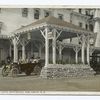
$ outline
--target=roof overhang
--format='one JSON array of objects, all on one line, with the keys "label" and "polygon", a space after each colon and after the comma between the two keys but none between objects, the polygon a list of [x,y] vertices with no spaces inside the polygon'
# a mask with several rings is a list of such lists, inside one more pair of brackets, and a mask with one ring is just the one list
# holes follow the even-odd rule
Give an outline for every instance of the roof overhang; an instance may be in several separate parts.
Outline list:
[{"label": "roof overhang", "polygon": [[75,37],[78,35],[76,34],[83,35],[81,34],[88,35],[90,34],[91,35],[94,33],[90,31],[88,31],[77,26],[61,20],[57,18],[50,16],[49,17],[39,20],[33,23],[18,29],[13,32],[13,34],[23,34],[28,33],[34,31],[39,31],[40,29],[44,29],[45,27],[54,28],[58,30],[62,30],[62,36],[60,37],[64,38],[68,38],[71,37],[69,38]]}]

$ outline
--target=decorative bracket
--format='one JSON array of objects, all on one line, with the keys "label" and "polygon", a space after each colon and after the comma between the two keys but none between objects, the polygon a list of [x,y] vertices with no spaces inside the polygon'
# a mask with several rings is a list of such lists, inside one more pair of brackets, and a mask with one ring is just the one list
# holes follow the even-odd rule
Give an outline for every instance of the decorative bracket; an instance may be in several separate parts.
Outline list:
[{"label": "decorative bracket", "polygon": [[41,29],[40,31],[43,37],[45,38],[45,29],[42,31]]},{"label": "decorative bracket", "polygon": [[75,52],[79,52],[81,48],[77,46],[74,46],[73,49]]}]

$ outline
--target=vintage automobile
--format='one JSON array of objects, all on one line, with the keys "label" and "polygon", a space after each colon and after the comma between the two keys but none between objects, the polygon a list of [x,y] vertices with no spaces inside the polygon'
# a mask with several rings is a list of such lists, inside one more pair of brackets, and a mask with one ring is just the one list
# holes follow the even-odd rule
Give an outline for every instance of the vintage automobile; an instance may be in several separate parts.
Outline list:
[{"label": "vintage automobile", "polygon": [[93,53],[91,57],[90,55],[90,65],[96,73],[96,74],[100,74],[100,53]]},{"label": "vintage automobile", "polygon": [[16,63],[4,64],[2,68],[2,76],[5,77],[9,75],[10,73],[12,77],[17,77],[19,73],[20,74],[24,72],[26,75],[30,75],[33,71],[35,74],[39,74],[42,68],[41,63],[42,62],[38,61],[35,60],[34,62],[24,63]]}]

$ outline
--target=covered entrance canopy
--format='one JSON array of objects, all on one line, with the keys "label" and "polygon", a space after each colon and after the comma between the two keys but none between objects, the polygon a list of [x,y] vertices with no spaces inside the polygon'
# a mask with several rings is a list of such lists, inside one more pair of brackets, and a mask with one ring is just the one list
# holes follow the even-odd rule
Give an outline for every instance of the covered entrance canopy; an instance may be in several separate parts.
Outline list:
[{"label": "covered entrance canopy", "polygon": [[[82,55],[82,63],[84,63],[84,51],[86,47],[87,47],[87,61],[89,64],[89,47],[90,49],[89,41],[90,37],[94,34],[92,32],[88,31],[77,26],[67,22],[59,19],[52,16],[48,16],[50,17],[44,18],[42,19],[30,24],[26,26],[24,26],[20,28],[13,32],[13,36],[12,40],[13,38],[14,52],[14,61],[15,63],[18,59],[17,48],[17,44],[20,42],[22,45],[22,57],[24,60],[25,56],[25,44],[27,44],[27,41],[25,40],[29,40],[31,36],[32,39],[40,40],[44,40],[45,38],[45,65],[46,67],[49,63],[49,40],[52,39],[52,43],[53,59],[53,64],[56,64],[56,48],[58,42],[59,45],[59,53],[61,56],[61,47],[60,49],[61,42],[60,45],[58,41],[57,43],[57,40],[61,40],[69,38],[77,37],[79,41],[80,43],[81,41],[81,47],[82,51],[81,49]],[[76,64],[78,61],[77,62],[78,53],[79,49],[78,51],[79,46],[71,46],[76,48],[74,48],[76,55]],[[87,42],[87,46],[86,45],[85,47],[85,45]],[[24,36],[25,35],[26,33],[26,36]],[[23,39],[23,35],[24,37]]]}]

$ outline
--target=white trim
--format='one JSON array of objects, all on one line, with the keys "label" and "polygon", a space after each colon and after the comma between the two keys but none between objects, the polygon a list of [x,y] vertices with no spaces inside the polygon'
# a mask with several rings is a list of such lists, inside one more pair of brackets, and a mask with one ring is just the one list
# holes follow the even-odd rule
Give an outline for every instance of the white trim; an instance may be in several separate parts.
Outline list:
[{"label": "white trim", "polygon": [[62,32],[62,29],[59,33],[56,29],[56,31],[58,35],[56,38],[56,41],[58,39]]},{"label": "white trim", "polygon": [[44,35],[45,31],[46,30],[41,31],[43,30],[40,30],[41,33],[44,38],[45,38],[45,33]]}]

